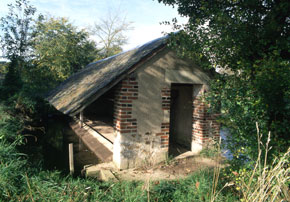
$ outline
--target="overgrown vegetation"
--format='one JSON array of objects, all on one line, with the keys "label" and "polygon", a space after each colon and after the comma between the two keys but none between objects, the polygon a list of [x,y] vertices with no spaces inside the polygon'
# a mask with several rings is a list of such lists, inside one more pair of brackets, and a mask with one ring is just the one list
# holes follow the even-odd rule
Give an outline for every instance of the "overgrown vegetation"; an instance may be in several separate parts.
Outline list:
[{"label": "overgrown vegetation", "polygon": [[[236,188],[241,194],[242,201],[255,201],[259,202],[270,201],[281,201],[285,200],[289,201],[290,199],[289,191],[290,175],[289,158],[290,160],[290,147],[288,151],[279,158],[275,158],[271,165],[267,165],[267,155],[270,149],[269,147],[270,139],[270,132],[268,135],[268,140],[265,145],[261,141],[262,134],[261,136],[258,130],[258,147],[259,153],[256,162],[250,167],[240,169],[238,173],[234,172]],[[259,147],[264,146],[264,155],[264,159],[262,159],[262,154],[263,150]]]},{"label": "overgrown vegetation", "polygon": [[29,75],[33,75],[32,78],[33,83],[37,83],[39,84],[46,83],[48,87],[54,87],[56,83],[63,81],[71,75],[84,68],[89,63],[93,61],[97,57],[98,53],[95,42],[90,40],[88,32],[85,30],[79,30],[68,21],[68,19],[62,18],[49,18],[40,16],[37,21],[35,26],[33,41],[32,40],[34,53],[36,57],[33,61],[35,68],[29,71]]},{"label": "overgrown vegetation", "polygon": [[[214,170],[205,170],[197,172],[185,179],[170,181],[132,182],[99,182],[92,179],[74,178],[58,171],[52,171],[45,168],[42,159],[41,144],[46,133],[44,124],[48,113],[53,111],[39,96],[93,60],[97,51],[85,30],[79,31],[65,19],[34,18],[36,9],[25,0],[16,0],[15,4],[9,6],[10,10],[8,16],[1,19],[1,44],[10,62],[1,66],[0,73],[6,74],[0,85],[0,201],[240,201],[264,201],[289,200],[290,165],[289,146],[290,95],[289,86],[289,37],[289,3],[285,1],[251,1],[247,2],[235,1],[212,2],[200,1],[162,0],[169,4],[178,4],[180,13],[189,17],[189,24],[172,41],[172,45],[178,42],[178,47],[182,47],[181,54],[189,56],[202,66],[226,67],[231,70],[229,75],[218,75],[212,85],[212,93],[209,97],[214,110],[220,108],[224,111],[220,120],[231,129],[232,139],[231,146],[235,157],[230,166],[224,169],[218,167]],[[271,139],[265,136],[259,136],[257,145],[255,122],[259,122],[262,134],[271,131]],[[216,156],[218,149],[204,155]],[[215,105],[219,101],[220,105]]]},{"label": "overgrown vegetation", "polygon": [[189,57],[205,69],[214,68],[220,72],[214,76],[211,85],[211,90],[208,94],[207,100],[211,105],[211,111],[221,112],[220,120],[230,131],[231,136],[230,145],[233,154],[243,150],[245,158],[254,160],[257,155],[255,132],[256,128],[253,123],[258,122],[263,133],[271,132],[273,141],[271,143],[272,148],[269,156],[271,160],[281,152],[286,152],[290,144],[289,134],[290,130],[290,85],[289,50],[290,42],[289,33],[290,29],[289,14],[290,5],[289,1],[252,0],[248,1],[235,0],[231,1],[226,0],[216,1],[159,0],[159,2],[177,7],[180,14],[189,18],[188,23],[182,26],[174,19],[172,25],[181,32],[172,35],[171,45],[178,50],[180,55]]}]

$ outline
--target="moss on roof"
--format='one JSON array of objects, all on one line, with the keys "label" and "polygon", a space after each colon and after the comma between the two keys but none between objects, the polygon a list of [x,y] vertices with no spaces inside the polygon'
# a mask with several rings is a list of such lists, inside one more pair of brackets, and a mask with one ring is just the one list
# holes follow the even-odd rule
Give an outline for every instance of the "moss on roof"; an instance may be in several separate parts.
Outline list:
[{"label": "moss on roof", "polygon": [[133,66],[137,64],[143,59],[150,55],[160,48],[164,46],[168,37],[167,36],[159,38],[134,49],[110,57],[90,64],[85,68],[73,75],[65,81],[52,91],[50,93],[46,99],[58,110],[65,114],[74,115],[79,112],[82,108],[84,106],[91,103],[108,90],[113,87],[115,83],[130,71]]}]

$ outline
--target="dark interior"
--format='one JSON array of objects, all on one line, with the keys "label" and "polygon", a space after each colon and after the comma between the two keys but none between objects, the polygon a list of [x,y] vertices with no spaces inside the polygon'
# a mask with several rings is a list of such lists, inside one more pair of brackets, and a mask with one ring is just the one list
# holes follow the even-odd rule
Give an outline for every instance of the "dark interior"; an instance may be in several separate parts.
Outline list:
[{"label": "dark interior", "polygon": [[84,118],[92,121],[98,121],[96,120],[102,121],[109,125],[113,126],[114,105],[114,98],[115,92],[114,88],[108,91],[91,104],[89,106],[85,108],[84,113]]},{"label": "dark interior", "polygon": [[170,126],[169,149],[169,154],[175,156],[185,152],[191,150],[192,134],[192,103],[193,85],[187,84],[171,84],[171,94],[170,117]]}]

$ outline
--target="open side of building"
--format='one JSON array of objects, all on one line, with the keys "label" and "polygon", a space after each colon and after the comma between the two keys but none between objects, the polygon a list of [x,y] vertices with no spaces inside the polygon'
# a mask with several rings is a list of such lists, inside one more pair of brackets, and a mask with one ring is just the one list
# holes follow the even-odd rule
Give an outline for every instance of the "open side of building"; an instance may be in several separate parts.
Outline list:
[{"label": "open side of building", "polygon": [[211,73],[202,70],[189,60],[179,58],[174,51],[166,47],[166,37],[153,41],[138,48],[90,65],[79,73],[73,76],[52,92],[48,99],[56,108],[65,114],[76,117],[75,122],[71,124],[73,129],[87,146],[98,156],[103,156],[103,161],[113,161],[119,169],[126,169],[136,167],[145,164],[154,164],[166,159],[168,155],[176,155],[185,151],[200,152],[205,145],[215,138],[219,138],[219,125],[215,120],[216,115],[207,113],[207,106],[203,101],[203,94],[207,91]]}]

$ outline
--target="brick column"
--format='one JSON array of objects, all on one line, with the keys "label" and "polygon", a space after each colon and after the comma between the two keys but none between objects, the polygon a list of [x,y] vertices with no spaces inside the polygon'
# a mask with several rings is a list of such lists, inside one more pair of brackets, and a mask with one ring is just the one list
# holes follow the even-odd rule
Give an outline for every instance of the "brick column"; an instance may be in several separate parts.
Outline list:
[{"label": "brick column", "polygon": [[203,147],[209,143],[214,139],[218,139],[219,137],[220,125],[216,120],[217,115],[215,114],[211,114],[207,112],[209,106],[203,101],[202,97],[205,93],[205,89],[204,85],[203,85],[197,94],[193,96],[193,124],[192,133],[193,137],[192,144],[192,151],[194,151],[199,152]]},{"label": "brick column", "polygon": [[117,135],[114,142],[113,161],[119,169],[127,169],[135,166],[135,160],[137,156],[135,149],[136,141],[135,137],[137,136],[137,119],[133,117],[132,112],[132,105],[133,101],[138,99],[138,83],[135,78],[128,78],[123,80],[119,83],[115,92],[114,117],[114,127],[116,131]]},{"label": "brick column", "polygon": [[[163,148],[166,150],[168,150],[169,144],[169,137],[170,123],[168,122],[164,122],[162,123],[161,124],[161,133],[155,134],[158,136],[160,136],[161,140],[161,148]],[[170,114],[170,107],[171,91],[170,87],[166,87],[161,89],[162,103],[162,109],[165,113]]]},{"label": "brick column", "polygon": [[114,119],[114,127],[116,131],[122,134],[128,134],[126,133],[132,134],[137,133],[137,121],[136,119],[132,117],[132,101],[138,99],[138,85],[136,80],[132,78],[128,79],[125,79],[121,81],[121,82],[117,88],[115,98]]}]

